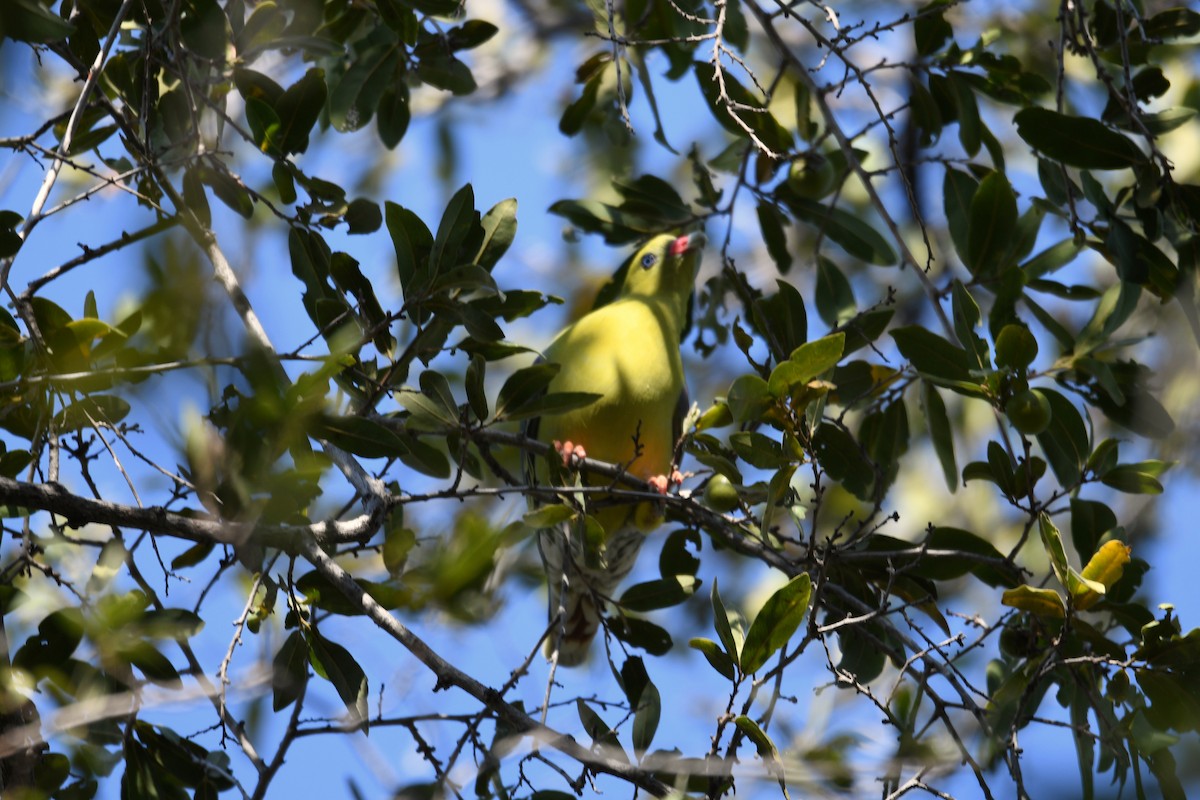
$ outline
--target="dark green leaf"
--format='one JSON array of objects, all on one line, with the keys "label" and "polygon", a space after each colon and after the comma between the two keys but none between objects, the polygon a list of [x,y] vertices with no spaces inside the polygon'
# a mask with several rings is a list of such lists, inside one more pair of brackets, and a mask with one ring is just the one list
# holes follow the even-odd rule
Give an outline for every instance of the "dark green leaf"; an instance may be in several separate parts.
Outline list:
[{"label": "dark green leaf", "polygon": [[799,291],[790,283],[777,279],[778,290],[775,295],[757,302],[752,309],[755,325],[767,340],[776,361],[780,362],[788,358],[795,349],[807,341],[807,317],[803,298]]},{"label": "dark green leaf", "polygon": [[75,26],[52,12],[37,0],[5,0],[5,7],[0,16],[0,36],[35,44],[46,44],[64,39],[75,31]]},{"label": "dark green leaf", "polygon": [[1051,389],[1040,389],[1050,403],[1051,417],[1050,426],[1036,437],[1058,481],[1064,488],[1072,488],[1080,481],[1082,467],[1090,452],[1087,429],[1078,410],[1065,396]]},{"label": "dark green leaf", "polygon": [[496,403],[496,417],[501,418],[508,410],[517,408],[529,402],[545,390],[561,368],[559,364],[547,363],[537,363],[515,371],[504,383],[499,393]]},{"label": "dark green leaf", "polygon": [[734,635],[729,616],[719,595],[717,578],[714,578],[710,597],[714,615],[714,628],[723,647],[733,663],[737,663],[740,656],[741,649]]},{"label": "dark green leaf", "polygon": [[925,328],[921,326],[913,325],[894,329],[890,332],[903,356],[924,376],[941,383],[950,382],[972,382],[970,371],[970,360],[966,351]]},{"label": "dark green leaf", "polygon": [[290,705],[302,694],[308,675],[307,669],[309,660],[307,647],[303,636],[299,630],[294,630],[287,637],[272,660],[272,669],[273,710],[277,712]]},{"label": "dark green leaf", "polygon": [[854,316],[857,306],[851,284],[841,269],[830,259],[824,256],[818,256],[815,300],[818,312],[821,318],[827,325],[834,327]]},{"label": "dark green leaf", "polygon": [[785,274],[790,270],[793,260],[788,245],[785,226],[788,222],[787,217],[772,203],[765,201],[759,201],[757,208],[757,213],[760,229],[769,254],[781,274]]},{"label": "dark green leaf", "polygon": [[1042,108],[1025,108],[1015,115],[1014,120],[1020,137],[1044,155],[1068,165],[1085,169],[1123,169],[1145,161],[1146,157],[1134,142],[1095,119],[1071,116]]},{"label": "dark green leaf", "polygon": [[719,81],[715,65],[708,62],[694,62],[693,69],[701,89],[716,120],[728,131],[736,136],[748,137],[747,128],[760,142],[777,156],[789,152],[793,142],[790,132],[780,124],[766,108],[763,101],[745,88],[727,69],[723,69]]},{"label": "dark green leaf", "polygon": [[953,494],[958,487],[959,477],[954,448],[953,432],[944,403],[936,387],[928,381],[922,381],[922,397],[926,421],[934,448],[942,467],[947,486]]},{"label": "dark green leaf", "polygon": [[323,637],[314,629],[310,629],[308,639],[309,660],[317,675],[331,682],[345,705],[352,722],[366,726],[369,719],[368,706],[368,683],[366,675],[351,653],[344,647]]},{"label": "dark green leaf", "polygon": [[609,631],[618,639],[630,645],[641,648],[652,655],[662,656],[669,652],[672,646],[672,640],[670,634],[664,629],[646,620],[633,617],[621,617],[609,624]]},{"label": "dark green leaf", "polygon": [[122,398],[112,395],[93,395],[70,404],[56,416],[56,424],[59,431],[64,433],[92,428],[95,424],[106,423],[115,425],[125,418],[131,410],[130,404]]},{"label": "dark green leaf", "polygon": [[928,56],[938,51],[947,40],[953,38],[953,31],[950,23],[946,21],[942,12],[949,4],[943,0],[936,0],[919,9],[913,23],[913,30],[916,50],[919,55]]},{"label": "dark green leaf", "polygon": [[326,98],[324,71],[318,68],[310,68],[304,77],[285,91],[275,104],[274,110],[279,122],[276,132],[268,138],[276,145],[277,152],[284,154],[302,153],[308,148],[309,134],[324,109]]},{"label": "dark green leaf", "polygon": [[410,451],[410,441],[396,432],[389,426],[365,417],[349,416],[321,415],[313,421],[311,435],[315,438],[327,440],[336,446],[351,453],[367,458],[395,458]]},{"label": "dark green leaf", "polygon": [[825,422],[818,427],[813,440],[815,453],[819,464],[832,478],[842,483],[844,487],[858,498],[869,501],[873,499],[872,489],[875,481],[875,471],[873,465],[868,461],[859,444],[845,429],[831,423]]},{"label": "dark green leaf", "polygon": [[434,243],[433,236],[417,215],[407,209],[388,201],[385,205],[385,218],[388,231],[393,243],[397,260],[397,267],[402,291],[407,297],[425,277],[427,272],[428,257]]},{"label": "dark green leaf", "polygon": [[644,612],[679,605],[694,593],[700,582],[692,575],[678,575],[636,584],[630,587],[623,593],[618,601],[619,605],[631,611]]},{"label": "dark green leaf", "polygon": [[381,227],[383,219],[379,206],[374,202],[364,198],[359,198],[352,201],[343,217],[347,223],[349,234],[361,234],[372,233]]},{"label": "dark green leaf", "polygon": [[1017,220],[1017,208],[1015,195],[1007,178],[1000,172],[991,172],[981,181],[971,201],[966,251],[964,260],[974,275],[989,276],[1010,265],[1005,262],[1013,242]]},{"label": "dark green leaf", "polygon": [[1163,487],[1153,474],[1143,469],[1137,464],[1118,465],[1104,474],[1101,480],[1105,485],[1125,493],[1157,495],[1163,493]]},{"label": "dark green leaf", "polygon": [[387,149],[395,149],[404,137],[411,119],[411,112],[409,104],[410,96],[408,86],[402,82],[394,82],[385,89],[379,100],[376,121],[380,139]]},{"label": "dark green leaf", "polygon": [[632,742],[635,753],[644,753],[651,745],[659,725],[661,714],[661,699],[659,691],[653,682],[647,682],[638,699],[635,711],[632,732]]},{"label": "dark green leaf", "polygon": [[848,253],[869,263],[887,267],[896,263],[897,257],[894,250],[876,229],[862,219],[862,215],[789,194],[784,199],[797,218],[810,224],[823,234],[843,247]]}]

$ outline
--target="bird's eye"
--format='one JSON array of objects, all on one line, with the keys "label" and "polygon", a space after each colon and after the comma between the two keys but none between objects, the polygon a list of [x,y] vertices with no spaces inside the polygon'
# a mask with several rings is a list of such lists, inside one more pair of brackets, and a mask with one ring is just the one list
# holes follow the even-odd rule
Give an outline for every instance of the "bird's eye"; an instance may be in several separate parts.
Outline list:
[{"label": "bird's eye", "polygon": [[648,252],[641,260],[641,264],[644,269],[648,269],[654,266],[658,259],[657,255]]}]

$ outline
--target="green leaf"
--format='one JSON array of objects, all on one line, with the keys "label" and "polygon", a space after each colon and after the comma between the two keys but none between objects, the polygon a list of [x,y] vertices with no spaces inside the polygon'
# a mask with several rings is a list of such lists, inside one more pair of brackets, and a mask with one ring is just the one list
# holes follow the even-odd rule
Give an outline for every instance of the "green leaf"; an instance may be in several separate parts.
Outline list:
[{"label": "green leaf", "polygon": [[775,263],[778,270],[781,274],[787,274],[791,267],[793,259],[788,246],[785,226],[788,222],[786,216],[772,203],[765,201],[760,201],[757,206],[757,215],[764,242],[769,255]]},{"label": "green leaf", "polygon": [[544,391],[549,384],[561,369],[561,365],[550,363],[538,363],[515,371],[504,383],[497,398],[495,416],[502,419],[508,410],[517,408],[527,403]]},{"label": "green leaf", "polygon": [[481,221],[485,237],[473,262],[490,271],[513,242],[517,228],[517,199],[509,198],[493,206],[483,217]]},{"label": "green leaf", "polygon": [[643,753],[647,751],[652,743],[660,721],[661,713],[661,697],[659,691],[653,682],[648,681],[640,694],[635,711],[632,732],[632,742],[635,753]]},{"label": "green leaf", "polygon": [[318,68],[310,68],[303,78],[287,89],[275,104],[274,108],[278,121],[278,126],[268,138],[275,147],[276,152],[283,154],[304,153],[308,146],[310,132],[325,108],[326,90],[324,71]]},{"label": "green leaf", "polygon": [[395,149],[402,140],[411,121],[410,94],[407,84],[400,82],[394,82],[386,88],[379,100],[377,111],[376,123],[381,142],[390,150]]},{"label": "green leaf", "polygon": [[616,207],[595,201],[559,200],[549,207],[548,212],[568,219],[572,224],[585,231],[602,234],[607,244],[623,244],[638,241],[654,231],[654,225],[638,215],[628,213]]},{"label": "green leaf", "polygon": [[105,423],[116,425],[130,413],[131,407],[128,401],[113,395],[92,395],[70,404],[56,415],[56,424],[60,433],[72,432],[91,428],[94,424]]},{"label": "green leaf", "polygon": [[1040,389],[1050,404],[1051,418],[1049,426],[1036,437],[1060,485],[1066,488],[1074,487],[1081,479],[1081,469],[1090,452],[1087,430],[1083,419],[1073,403],[1060,393],[1050,389]]},{"label": "green leaf", "polygon": [[843,355],[847,355],[875,341],[884,331],[894,315],[895,310],[891,308],[879,308],[863,312],[839,326],[842,331],[846,333],[846,343]]},{"label": "green leaf", "polygon": [[348,452],[367,458],[395,458],[410,451],[410,441],[396,432],[389,426],[365,417],[322,415],[313,420],[310,433],[314,438],[323,439]]},{"label": "green leaf", "polygon": [[1200,13],[1185,6],[1164,10],[1154,15],[1145,21],[1143,30],[1146,37],[1152,39],[1166,39],[1189,38],[1200,34]]},{"label": "green leaf", "polygon": [[1146,157],[1132,140],[1114,131],[1100,121],[1091,118],[1066,115],[1048,109],[1031,107],[1019,111],[1014,118],[1018,134],[1023,140],[1049,158],[1067,165],[1085,169],[1109,170],[1127,168],[1146,161]]},{"label": "green leaf", "polygon": [[989,276],[1008,266],[1006,262],[1014,240],[1017,221],[1017,207],[1015,194],[1006,176],[999,172],[990,172],[980,183],[971,200],[966,252],[964,260],[974,275]]},{"label": "green leaf", "polygon": [[630,587],[623,593],[617,604],[633,612],[644,612],[679,605],[694,593],[700,582],[694,575],[678,575],[670,577],[639,583]]},{"label": "green leaf", "polygon": [[493,38],[499,30],[497,26],[484,20],[472,19],[446,31],[446,44],[450,49],[455,51],[475,48]]},{"label": "green leaf", "polygon": [[411,294],[427,273],[428,256],[435,242],[429,230],[416,214],[388,200],[385,204],[385,217],[386,225],[394,246],[401,289],[406,298]]},{"label": "green leaf", "polygon": [[485,421],[489,415],[489,408],[484,381],[486,369],[486,361],[480,354],[473,354],[466,370],[464,383],[469,406],[478,421]]},{"label": "green leaf", "polygon": [[[694,62],[693,71],[699,82],[700,88],[716,120],[728,131],[734,135],[743,138],[748,137],[747,128],[752,131],[757,139],[777,156],[789,152],[793,143],[793,138],[789,131],[779,123],[767,109],[763,101],[748,90],[725,68],[718,80],[716,65],[709,62]],[[725,94],[722,98],[722,88]]]},{"label": "green leaf", "polygon": [[474,196],[471,184],[467,182],[450,199],[441,219],[430,256],[430,272],[434,275],[457,266],[459,261],[457,257],[460,245],[480,227],[480,217],[474,206]]},{"label": "green leaf", "polygon": [[576,702],[579,717],[584,729],[593,740],[593,747],[602,748],[608,757],[628,762],[628,758],[620,744],[615,730],[604,721],[582,698],[578,698]]},{"label": "green leaf", "polygon": [[659,656],[667,654],[671,649],[673,643],[670,634],[664,629],[646,620],[634,617],[621,617],[610,623],[609,630],[617,639],[632,646],[642,648],[648,653]]},{"label": "green leaf", "polygon": [[1153,474],[1145,470],[1138,464],[1119,465],[1108,471],[1102,476],[1101,481],[1106,485],[1124,493],[1157,495],[1163,493],[1163,487]]},{"label": "green leaf", "polygon": [[959,140],[966,153],[973,157],[978,153],[981,143],[983,131],[978,105],[970,83],[963,73],[951,70],[947,72],[947,83],[952,93],[959,129]]},{"label": "green leaf", "polygon": [[799,346],[807,341],[807,317],[804,300],[799,291],[790,283],[777,279],[778,290],[776,294],[768,298],[757,301],[751,309],[755,326],[766,340],[777,363],[783,361]]},{"label": "green leaf", "polygon": [[415,71],[416,76],[426,84],[459,96],[471,94],[478,87],[468,65],[447,53],[436,53],[422,59],[417,65]]},{"label": "green leaf", "polygon": [[308,649],[300,630],[294,630],[287,637],[272,660],[272,674],[273,710],[277,712],[289,706],[302,695],[308,676],[307,670],[309,661]]},{"label": "green leaf", "polygon": [[812,225],[823,234],[843,247],[848,253],[869,263],[881,266],[893,265],[898,260],[895,252],[881,234],[862,219],[862,215],[789,194],[784,199],[797,218]]},{"label": "green leaf", "polygon": [[947,8],[950,4],[944,0],[936,0],[918,9],[913,22],[913,33],[917,53],[922,56],[929,56],[940,50],[945,42],[953,37],[953,30],[950,23],[946,21],[941,10]]},{"label": "green leaf", "polygon": [[968,235],[973,198],[979,185],[979,181],[969,173],[947,166],[943,181],[943,200],[945,213],[951,238],[957,252],[964,263],[969,263],[968,258],[969,248]]},{"label": "green leaf", "polygon": [[379,229],[383,222],[383,217],[378,205],[373,201],[363,198],[352,200],[343,216],[348,226],[348,232],[352,234],[363,234],[372,233]]},{"label": "green leaf", "polygon": [[604,395],[598,393],[578,392],[556,392],[537,396],[515,408],[502,412],[498,408],[496,416],[496,420],[519,421],[549,414],[563,413],[585,407],[594,403]]},{"label": "green leaf", "polygon": [[959,487],[959,475],[955,456],[953,432],[944,403],[935,385],[927,381],[922,381],[922,401],[931,440],[942,467],[947,486],[952,493]]},{"label": "green leaf", "polygon": [[726,401],[735,422],[744,422],[757,419],[772,401],[767,382],[756,374],[747,374],[735,379],[727,393]]},{"label": "green leaf", "polygon": [[714,626],[719,640],[733,663],[738,663],[740,651],[738,640],[735,636],[730,622],[730,618],[719,595],[717,580],[714,576],[713,584],[710,596],[714,615]]},{"label": "green leaf", "polygon": [[751,625],[746,637],[740,660],[742,671],[749,674],[758,671],[770,657],[784,646],[795,632],[805,616],[811,594],[811,582],[807,573],[802,573],[777,590],[766,602]]},{"label": "green leaf", "polygon": [[37,0],[5,0],[5,7],[0,18],[0,37],[5,37],[34,44],[46,44],[68,38],[75,30],[75,26],[52,12]]},{"label": "green leaf", "polygon": [[875,478],[874,466],[868,461],[859,444],[845,429],[829,422],[824,422],[817,429],[813,439],[814,451],[821,468],[825,470],[831,478],[842,483],[847,490],[857,497],[866,501],[872,501]]},{"label": "green leaf", "polygon": [[857,309],[857,305],[851,284],[842,271],[832,260],[824,256],[818,256],[815,300],[818,312],[822,320],[832,328],[853,317]]},{"label": "green leaf", "polygon": [[309,630],[308,641],[309,660],[317,675],[331,682],[343,702],[353,724],[361,724],[365,730],[369,720],[368,703],[368,683],[366,675],[351,653],[344,647],[325,638],[313,628]]},{"label": "green leaf", "polygon": [[779,469],[785,462],[780,444],[769,437],[756,431],[740,431],[729,436],[729,443],[732,450],[744,461],[754,467],[761,469]]},{"label": "green leaf", "polygon": [[734,721],[736,726],[755,746],[759,756],[763,761],[768,771],[777,777],[785,800],[790,800],[785,783],[785,779],[781,765],[778,749],[770,738],[755,721],[745,715],[738,715]]},{"label": "green leaf", "polygon": [[718,643],[706,638],[691,638],[688,645],[701,652],[712,667],[720,674],[728,680],[734,680],[736,672],[735,666],[729,655]]},{"label": "green leaf", "polygon": [[913,325],[894,329],[890,333],[902,355],[925,377],[943,384],[947,382],[973,382],[970,373],[970,360],[966,351],[922,326]]},{"label": "green leaf", "polygon": [[1066,585],[1070,568],[1061,534],[1048,515],[1043,511],[1038,518],[1039,533],[1054,572],[1062,584]]}]

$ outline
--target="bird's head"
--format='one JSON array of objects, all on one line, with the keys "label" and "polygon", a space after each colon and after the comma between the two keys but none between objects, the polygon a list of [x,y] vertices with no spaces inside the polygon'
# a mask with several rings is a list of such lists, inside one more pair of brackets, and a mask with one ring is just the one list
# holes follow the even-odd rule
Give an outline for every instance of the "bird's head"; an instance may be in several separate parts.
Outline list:
[{"label": "bird's head", "polygon": [[623,288],[623,294],[660,296],[666,294],[672,294],[686,298],[692,291],[699,264],[700,253],[706,241],[703,233],[696,232],[682,235],[662,234],[654,237],[637,252],[630,263]]}]

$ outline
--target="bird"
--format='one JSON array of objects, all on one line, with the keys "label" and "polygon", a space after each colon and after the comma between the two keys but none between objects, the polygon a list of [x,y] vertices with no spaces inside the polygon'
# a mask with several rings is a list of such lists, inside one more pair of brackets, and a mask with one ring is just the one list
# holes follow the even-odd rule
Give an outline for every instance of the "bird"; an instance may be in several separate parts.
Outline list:
[{"label": "bird", "polygon": [[[535,419],[526,431],[529,436],[553,445],[568,469],[586,458],[621,466],[630,474],[647,481],[663,495],[680,476],[672,469],[688,402],[680,346],[705,236],[697,232],[682,235],[660,234],[650,239],[633,255],[617,298],[565,327],[544,351],[543,360],[561,365],[547,392],[592,392],[601,396],[588,406]],[[651,501],[631,502],[593,493],[584,497],[588,514],[598,522],[603,537],[587,536],[581,520],[538,530],[537,543],[547,573],[550,620],[559,620],[545,644],[547,658],[565,667],[584,663],[599,627],[603,605],[632,568],[646,534],[661,522],[661,503]],[[586,473],[582,478],[584,485],[610,485],[610,477]]]}]

